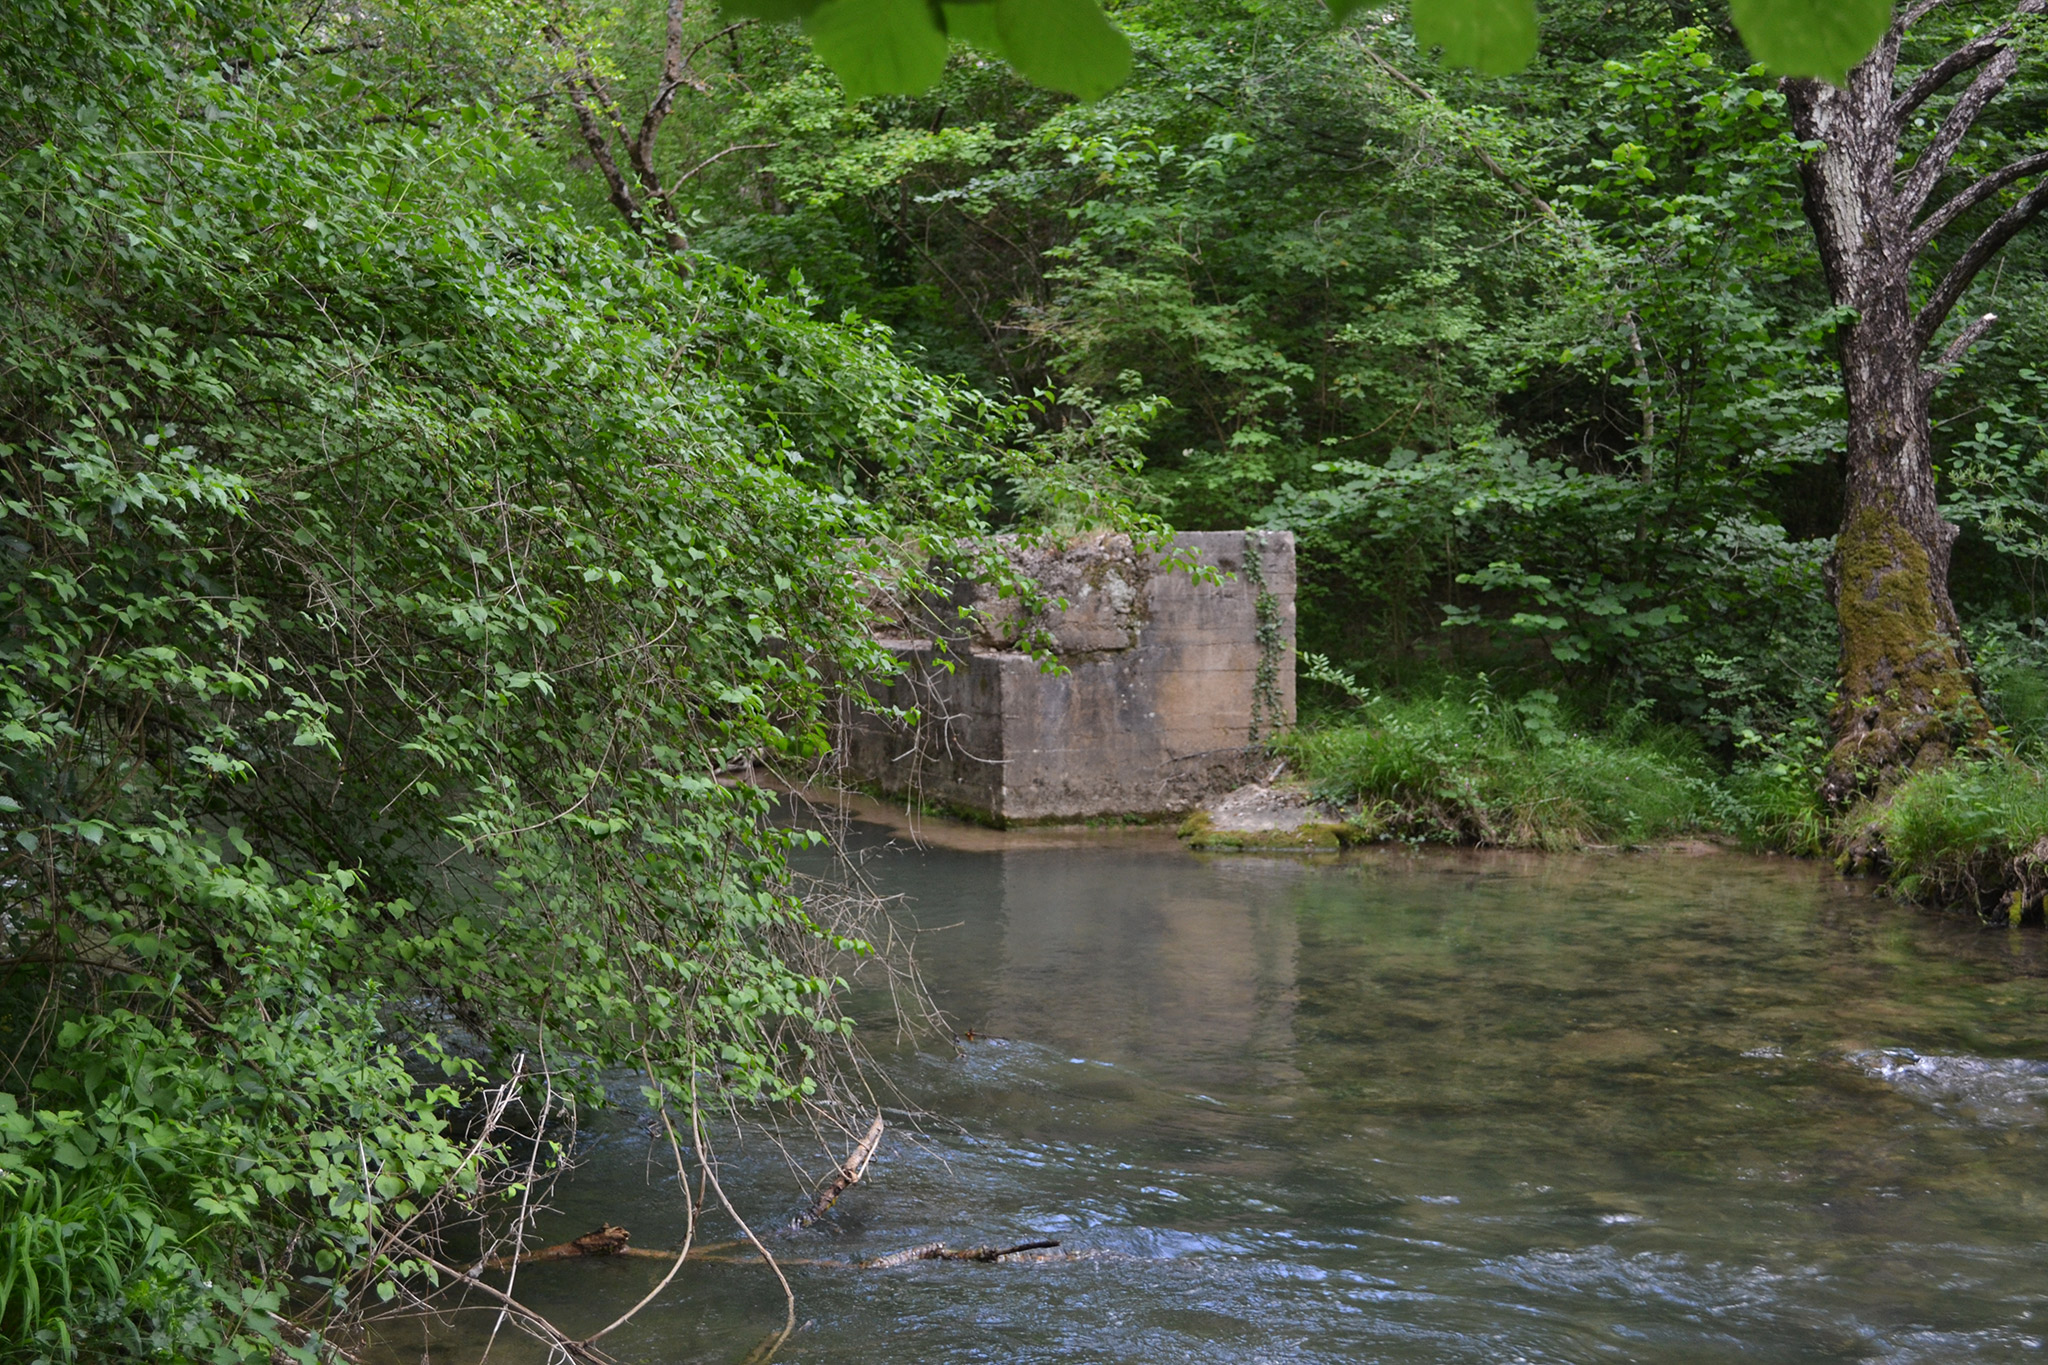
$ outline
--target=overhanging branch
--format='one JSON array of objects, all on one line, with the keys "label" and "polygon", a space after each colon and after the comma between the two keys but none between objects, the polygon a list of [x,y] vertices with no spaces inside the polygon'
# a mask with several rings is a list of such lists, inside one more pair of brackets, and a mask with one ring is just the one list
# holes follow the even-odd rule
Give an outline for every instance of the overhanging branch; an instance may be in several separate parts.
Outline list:
[{"label": "overhanging branch", "polygon": [[[1892,105],[1893,125],[1901,130],[1916,110],[1955,78],[1977,67],[2003,49],[2015,33],[2016,24],[2007,23],[1976,38],[1958,48],[1922,73]],[[1946,0],[1927,0],[1896,22],[1894,32],[1901,32],[1942,4]],[[2021,0],[2015,7],[2015,17],[2043,12],[2048,0]]]},{"label": "overhanging branch", "polygon": [[1912,240],[1910,254],[1917,257],[1943,231],[1959,218],[2008,187],[2032,175],[2048,171],[2048,150],[2019,159],[1980,179],[1946,201],[1919,226]]},{"label": "overhanging branch", "polygon": [[2037,185],[1984,230],[1949,270],[1914,319],[1914,338],[1919,349],[1924,349],[1979,272],[2009,241],[2048,208],[2048,181]]}]

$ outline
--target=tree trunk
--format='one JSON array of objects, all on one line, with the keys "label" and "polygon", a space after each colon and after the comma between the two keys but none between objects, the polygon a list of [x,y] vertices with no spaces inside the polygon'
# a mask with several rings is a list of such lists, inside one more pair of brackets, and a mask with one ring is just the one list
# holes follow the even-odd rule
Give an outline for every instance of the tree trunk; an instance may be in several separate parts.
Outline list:
[{"label": "tree trunk", "polygon": [[1810,79],[1783,83],[1796,131],[1814,150],[1804,165],[1806,204],[1835,303],[1855,310],[1839,339],[1847,409],[1846,498],[1832,569],[1841,644],[1839,687],[1824,795],[1834,805],[1874,791],[1911,767],[1937,761],[1989,729],[1948,592],[1949,557],[1959,530],[1941,516],[1937,505],[1929,408],[1939,373],[1923,366],[1925,318],[1915,313],[1911,293],[1918,201],[1898,189],[1901,120],[1893,108],[1898,33],[1852,73],[1846,90]]},{"label": "tree trunk", "polygon": [[1933,383],[1921,367],[1902,297],[1897,307],[1873,307],[1849,327],[1840,344],[1848,409],[1847,488],[1833,566],[1841,649],[1838,697],[1824,795],[1836,804],[1879,786],[1896,773],[1943,759],[1960,744],[1983,736],[1988,729],[1948,589],[1950,554],[1959,530],[1937,508],[1929,414]]}]

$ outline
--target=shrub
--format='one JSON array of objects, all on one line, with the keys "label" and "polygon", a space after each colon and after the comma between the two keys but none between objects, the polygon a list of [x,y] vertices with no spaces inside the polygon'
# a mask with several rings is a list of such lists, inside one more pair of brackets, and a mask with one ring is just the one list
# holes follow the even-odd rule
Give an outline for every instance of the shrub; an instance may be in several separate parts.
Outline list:
[{"label": "shrub", "polygon": [[1766,736],[1745,728],[1737,737],[1739,759],[1723,784],[1725,823],[1752,848],[1809,856],[1826,853],[1833,835],[1834,817],[1819,795],[1828,744],[1818,724],[1808,719]]},{"label": "shrub", "polygon": [[[639,1067],[658,1109],[809,1099],[830,1083],[847,1039],[832,964],[865,945],[795,892],[763,793],[717,780],[740,757],[820,753],[831,686],[890,667],[865,628],[877,584],[977,530],[996,468],[985,402],[900,360],[874,327],[819,321],[750,277],[699,261],[692,271],[552,209],[496,198],[518,128],[339,66],[376,16],[360,7],[293,15],[259,1],[27,0],[0,27],[0,253],[0,1030],[0,1361],[126,1355],[223,1360],[316,1350],[280,1316],[342,1324],[364,1304],[426,1284],[448,1219],[484,1216],[501,1152],[446,1123],[454,1089],[552,1073],[552,1094],[593,1094],[600,1067]],[[455,1037],[492,1064],[456,1064],[439,1044]]]}]

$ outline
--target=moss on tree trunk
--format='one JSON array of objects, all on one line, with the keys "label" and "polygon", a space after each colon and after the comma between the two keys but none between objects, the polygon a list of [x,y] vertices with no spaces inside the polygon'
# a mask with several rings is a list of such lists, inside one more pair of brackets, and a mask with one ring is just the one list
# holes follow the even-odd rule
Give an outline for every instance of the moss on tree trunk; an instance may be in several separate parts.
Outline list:
[{"label": "moss on tree trunk", "polygon": [[1962,743],[1982,738],[1989,730],[1989,718],[1979,702],[1967,656],[1940,607],[1945,587],[1927,548],[1899,516],[1881,505],[1866,505],[1851,513],[1837,541],[1837,605],[1841,631],[1841,689],[1833,720],[1837,739],[1829,760],[1828,796],[1839,801],[1879,784],[1887,775],[1943,759]]}]

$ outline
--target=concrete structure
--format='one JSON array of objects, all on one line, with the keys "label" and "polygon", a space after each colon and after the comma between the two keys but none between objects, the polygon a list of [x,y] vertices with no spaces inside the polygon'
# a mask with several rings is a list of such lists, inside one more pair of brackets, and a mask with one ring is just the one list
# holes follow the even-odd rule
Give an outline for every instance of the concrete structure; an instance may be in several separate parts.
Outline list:
[{"label": "concrete structure", "polygon": [[[1031,617],[979,584],[962,584],[950,605],[975,607],[972,627],[956,627],[944,643],[910,633],[883,642],[903,659],[905,673],[879,702],[921,713],[914,727],[860,712],[843,716],[838,747],[849,778],[892,796],[909,796],[999,825],[1113,816],[1157,817],[1182,812],[1253,777],[1264,752],[1253,742],[1294,721],[1295,555],[1289,532],[1182,533],[1164,556],[1136,554],[1125,537],[1095,535],[1049,552],[1017,544],[1012,561],[1066,606]],[[1018,643],[1034,631],[1046,632],[1063,672],[1048,672]],[[1176,559],[1222,573],[1206,583]],[[1254,546],[1257,563],[1246,572],[1247,544]]]}]

